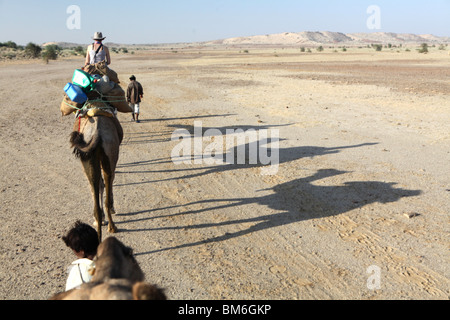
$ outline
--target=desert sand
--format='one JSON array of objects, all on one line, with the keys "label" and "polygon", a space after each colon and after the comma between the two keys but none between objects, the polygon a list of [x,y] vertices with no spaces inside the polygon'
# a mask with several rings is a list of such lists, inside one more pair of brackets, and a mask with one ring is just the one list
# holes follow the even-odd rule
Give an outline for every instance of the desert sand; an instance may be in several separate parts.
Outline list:
[{"label": "desert sand", "polygon": [[[165,288],[169,299],[449,299],[449,294],[450,128],[450,58],[445,51],[432,50],[428,55],[406,52],[350,49],[346,52],[301,53],[298,49],[249,49],[248,53],[234,48],[180,48],[173,50],[147,50],[128,55],[114,55],[111,67],[118,72],[123,86],[127,86],[129,76],[134,74],[144,87],[145,95],[141,108],[141,123],[133,123],[129,114],[118,114],[125,132],[115,183],[115,197],[117,238],[132,247],[148,281]],[[69,142],[74,116],[61,117],[59,110],[65,84],[70,81],[74,70],[82,65],[84,58],[74,58],[45,63],[41,61],[0,63],[1,138],[0,211],[0,299],[43,300],[64,289],[68,267],[75,257],[61,239],[76,220],[93,223],[91,194],[79,161],[73,157]],[[274,175],[262,175],[263,166],[256,164],[173,164],[170,154],[177,143],[170,138],[176,129],[194,130],[194,121],[201,122],[203,129],[279,130],[279,169]]]}]

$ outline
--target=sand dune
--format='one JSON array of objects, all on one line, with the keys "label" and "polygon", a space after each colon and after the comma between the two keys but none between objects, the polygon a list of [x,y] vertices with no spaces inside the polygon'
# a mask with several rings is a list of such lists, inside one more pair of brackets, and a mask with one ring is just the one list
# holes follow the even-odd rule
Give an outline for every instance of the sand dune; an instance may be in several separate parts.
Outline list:
[{"label": "sand dune", "polygon": [[375,43],[380,44],[407,44],[434,43],[450,43],[450,37],[439,37],[432,35],[401,34],[384,32],[366,33],[356,33],[346,34],[338,32],[331,32],[327,31],[317,32],[306,32],[288,32],[284,33],[230,38],[212,42],[215,44],[221,43],[227,45],[308,45],[335,44],[353,46],[365,45]]}]

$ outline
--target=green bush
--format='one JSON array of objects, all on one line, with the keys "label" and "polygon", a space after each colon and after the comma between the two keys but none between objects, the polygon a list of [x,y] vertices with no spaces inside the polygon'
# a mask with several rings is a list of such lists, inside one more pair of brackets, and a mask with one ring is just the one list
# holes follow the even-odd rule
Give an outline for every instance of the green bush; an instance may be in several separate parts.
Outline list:
[{"label": "green bush", "polygon": [[48,45],[50,46],[47,46],[42,54],[42,57],[47,64],[50,60],[57,60],[58,56],[57,46],[52,45]]},{"label": "green bush", "polygon": [[11,41],[7,41],[9,42],[1,43],[0,42],[0,47],[6,47],[8,48],[17,49],[18,47],[16,43]]},{"label": "green bush", "polygon": [[420,53],[425,53],[425,54],[429,52],[428,49],[428,45],[427,43],[423,43],[418,51]]},{"label": "green bush", "polygon": [[382,51],[383,46],[380,44],[372,44],[372,46],[377,52]]},{"label": "green bush", "polygon": [[40,56],[42,49],[40,46],[30,42],[27,45],[25,48],[25,54],[29,57],[33,58],[37,58]]},{"label": "green bush", "polygon": [[78,46],[74,48],[74,50],[77,54],[84,55],[85,51],[85,50],[82,46]]}]

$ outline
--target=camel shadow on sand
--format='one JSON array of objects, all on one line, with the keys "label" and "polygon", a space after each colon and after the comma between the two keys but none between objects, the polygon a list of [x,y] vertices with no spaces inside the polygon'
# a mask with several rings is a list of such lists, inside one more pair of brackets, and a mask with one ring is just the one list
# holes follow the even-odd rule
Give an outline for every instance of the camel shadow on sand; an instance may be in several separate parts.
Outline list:
[{"label": "camel shadow on sand", "polygon": [[[130,217],[143,214],[152,215],[146,217],[122,222],[122,223],[137,222],[147,220],[154,220],[156,226],[158,219],[171,217],[203,214],[205,222],[199,224],[149,228],[145,229],[122,230],[126,232],[146,232],[168,230],[190,230],[250,224],[251,226],[235,232],[229,232],[202,240],[154,250],[136,254],[141,255],[220,242],[273,228],[284,226],[307,220],[335,216],[375,203],[387,204],[396,202],[406,197],[413,197],[421,194],[421,190],[408,190],[396,187],[396,183],[391,183],[376,181],[348,181],[335,186],[325,185],[317,185],[318,181],[343,175],[350,172],[333,169],[322,169],[311,175],[277,185],[272,188],[257,191],[261,196],[250,197],[206,199],[180,205],[157,208],[122,215]],[[326,148],[307,146],[280,149],[280,164],[297,160],[307,157],[311,158],[338,153],[347,149],[376,145],[376,143],[366,143],[356,145]],[[190,168],[148,171],[137,171],[141,173],[157,172],[162,173],[169,172],[173,173],[180,172],[181,176],[139,183],[145,183],[193,178],[218,172],[225,172],[244,168],[261,167],[260,163],[255,165],[247,164],[243,165],[228,164],[219,166],[209,166],[198,168]],[[224,209],[234,209],[239,207],[257,205],[271,209],[275,213],[259,215],[255,214],[247,218],[233,218],[234,214],[230,213],[230,220],[222,222],[208,222],[208,213]],[[140,166],[139,162],[132,164],[126,164],[121,168]],[[162,211],[169,212],[178,211],[178,213],[158,215]],[[157,163],[165,163],[171,161],[167,159],[159,159]],[[188,209],[193,207],[202,209]]]}]

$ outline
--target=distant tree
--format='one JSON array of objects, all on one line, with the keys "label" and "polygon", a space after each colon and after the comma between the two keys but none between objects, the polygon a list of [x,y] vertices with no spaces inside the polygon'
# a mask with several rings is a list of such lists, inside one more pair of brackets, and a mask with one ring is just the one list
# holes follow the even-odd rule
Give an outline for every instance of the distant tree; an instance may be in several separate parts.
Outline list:
[{"label": "distant tree", "polygon": [[42,57],[47,64],[49,61],[50,60],[57,60],[58,56],[58,53],[57,46],[53,45],[48,45],[50,46],[47,46],[42,54]]},{"label": "distant tree", "polygon": [[420,49],[418,49],[418,52],[421,53],[425,53],[425,54],[429,52],[428,49],[428,45],[427,43],[423,43],[423,45],[422,43]]},{"label": "distant tree", "polygon": [[16,43],[12,41],[8,41],[8,42],[3,43],[3,47],[4,46],[8,48],[17,49],[18,47]]},{"label": "distant tree", "polygon": [[25,48],[25,51],[26,55],[32,58],[37,58],[40,56],[42,49],[40,46],[30,42],[30,44],[29,42]]},{"label": "distant tree", "polygon": [[324,50],[323,46],[319,46],[317,49],[318,53],[319,52],[325,51]]},{"label": "distant tree", "polygon": [[62,51],[63,49],[57,45],[55,44],[51,44],[53,45],[48,45],[44,48],[52,48],[58,53]]},{"label": "distant tree", "polygon": [[372,44],[372,47],[377,51],[382,51],[383,46],[380,44]]},{"label": "distant tree", "polygon": [[82,46],[78,46],[74,48],[75,52],[81,55],[83,55],[85,51],[84,52],[84,48]]}]

